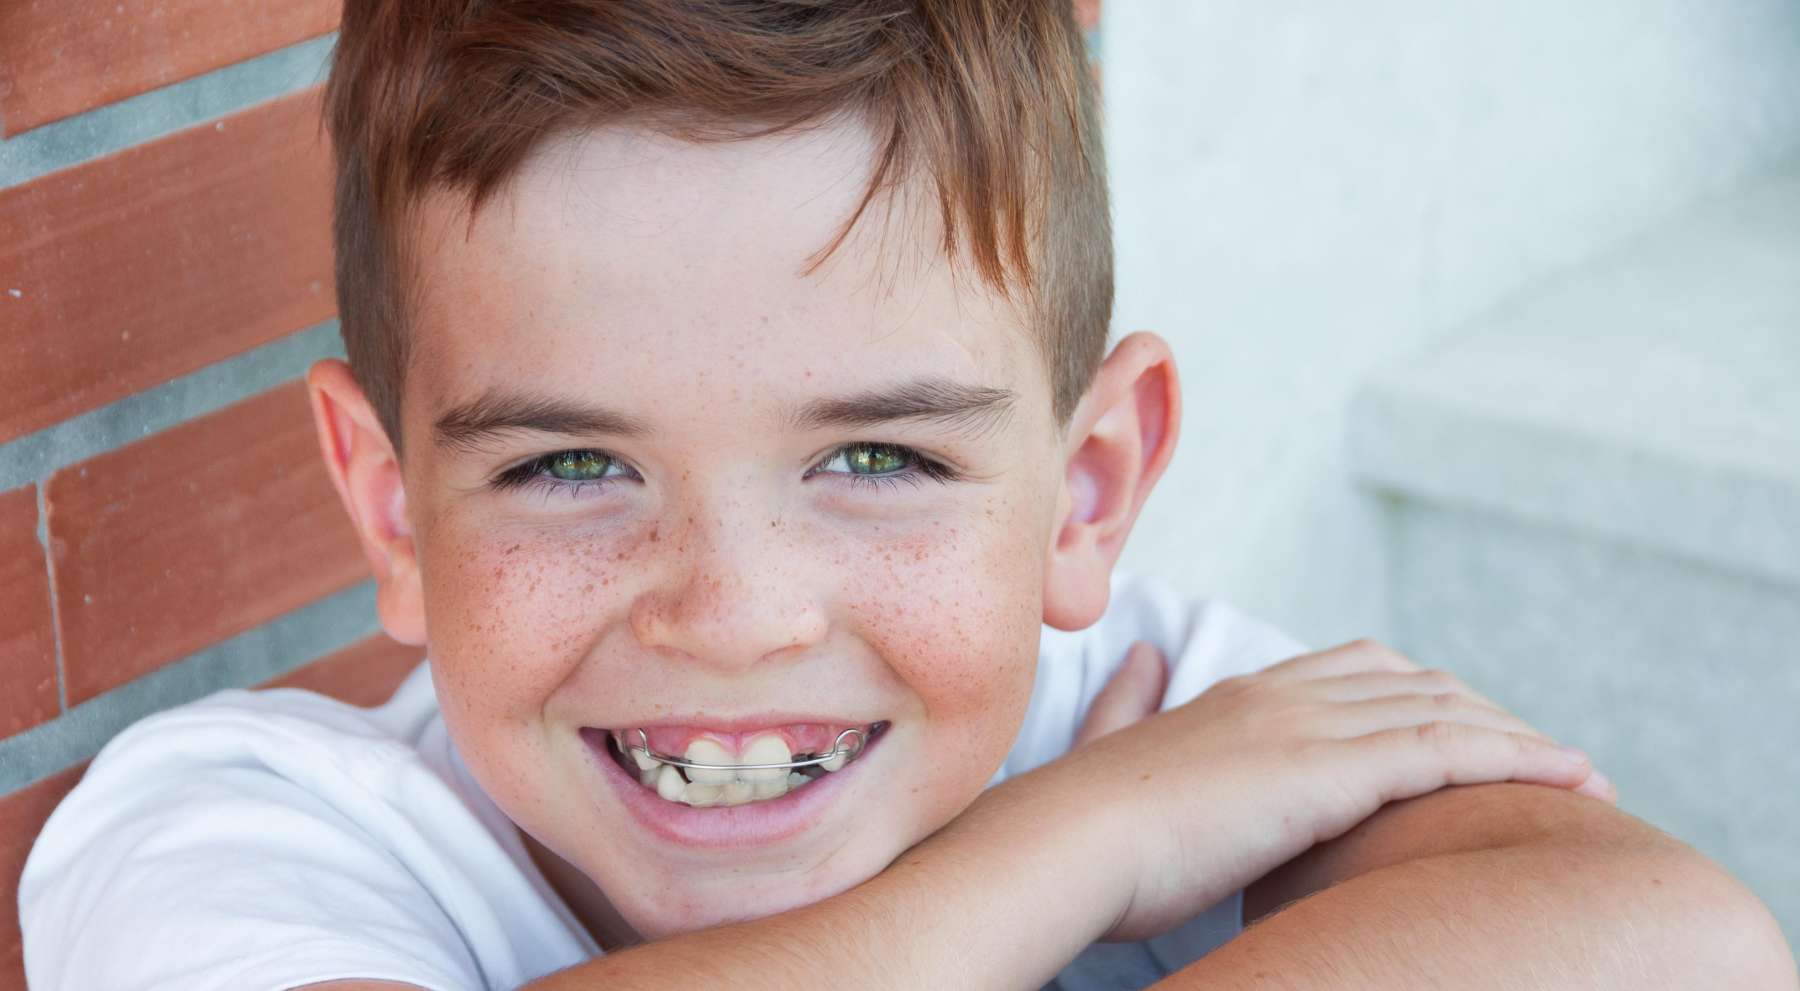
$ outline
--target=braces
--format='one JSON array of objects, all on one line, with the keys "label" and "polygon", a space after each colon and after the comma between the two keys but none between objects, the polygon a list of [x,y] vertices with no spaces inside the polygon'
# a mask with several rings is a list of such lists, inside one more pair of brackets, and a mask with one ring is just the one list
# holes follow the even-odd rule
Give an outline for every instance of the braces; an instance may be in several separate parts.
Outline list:
[{"label": "braces", "polygon": [[836,736],[830,751],[809,759],[774,763],[748,764],[717,764],[689,761],[685,759],[662,754],[650,748],[645,730],[639,728],[635,732],[639,742],[635,745],[621,744],[628,753],[637,752],[662,763],[689,769],[732,771],[756,769],[795,769],[823,764],[841,756],[846,763],[858,757],[869,740],[884,723],[872,724],[868,732],[855,728],[846,729]]}]

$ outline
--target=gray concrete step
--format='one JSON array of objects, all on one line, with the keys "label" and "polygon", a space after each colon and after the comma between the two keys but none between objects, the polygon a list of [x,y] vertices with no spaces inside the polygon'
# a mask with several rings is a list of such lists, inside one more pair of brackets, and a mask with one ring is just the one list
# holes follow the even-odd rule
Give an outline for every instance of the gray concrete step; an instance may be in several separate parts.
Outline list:
[{"label": "gray concrete step", "polygon": [[1397,647],[1426,663],[1448,668],[1554,737],[1587,749],[1621,789],[1621,806],[1713,856],[1770,903],[1792,942],[1800,946],[1800,171],[1711,204],[1594,265],[1531,293],[1421,354],[1381,369],[1360,390],[1351,417],[1352,463],[1361,483],[1382,494]]}]

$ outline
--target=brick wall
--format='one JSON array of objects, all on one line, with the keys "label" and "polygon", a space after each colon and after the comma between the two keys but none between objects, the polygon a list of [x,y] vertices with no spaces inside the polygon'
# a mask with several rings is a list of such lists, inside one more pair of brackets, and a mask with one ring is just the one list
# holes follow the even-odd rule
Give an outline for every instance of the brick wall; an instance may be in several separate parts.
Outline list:
[{"label": "brick wall", "polygon": [[[24,988],[16,904],[16,881],[37,830],[103,744],[135,719],[231,686],[297,685],[375,705],[423,655],[380,636],[366,566],[320,460],[300,378],[314,359],[343,355],[334,319],[329,238],[329,159],[317,115],[337,10],[335,0],[0,0],[0,991]],[[1076,0],[1091,49],[1097,37],[1098,0]]]},{"label": "brick wall", "polygon": [[38,828],[108,738],[140,717],[227,687],[291,684],[374,705],[422,656],[379,635],[367,568],[322,466],[300,378],[313,359],[342,354],[335,324],[329,238],[329,156],[319,128],[319,93],[338,10],[331,0],[254,4],[213,0],[8,0],[0,6],[0,990],[23,989],[15,882]]}]

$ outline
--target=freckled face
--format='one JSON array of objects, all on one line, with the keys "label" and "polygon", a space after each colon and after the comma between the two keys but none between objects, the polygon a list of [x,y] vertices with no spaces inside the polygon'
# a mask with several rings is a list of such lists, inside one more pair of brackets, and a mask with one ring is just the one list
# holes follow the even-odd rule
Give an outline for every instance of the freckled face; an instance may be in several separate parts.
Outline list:
[{"label": "freckled face", "polygon": [[[624,129],[597,132],[544,149],[469,229],[448,203],[427,205],[415,366],[407,383],[405,488],[421,567],[433,678],[452,739],[481,785],[531,838],[584,874],[634,935],[650,939],[806,904],[860,883],[968,806],[1008,751],[1029,696],[1042,613],[1042,573],[1063,466],[1043,368],[1019,316],[935,252],[935,228],[909,224],[879,201],[822,269],[800,274],[854,209],[872,152],[863,131],[848,127],[728,144],[692,145]],[[851,724],[887,721],[891,728],[806,811],[780,836],[724,849],[673,840],[633,813],[577,730],[658,724],[780,724],[802,716]],[[924,381],[1008,394],[993,416],[812,419],[823,401]],[[609,414],[566,433],[520,427],[440,444],[434,431],[447,410],[502,392],[602,408]]]}]

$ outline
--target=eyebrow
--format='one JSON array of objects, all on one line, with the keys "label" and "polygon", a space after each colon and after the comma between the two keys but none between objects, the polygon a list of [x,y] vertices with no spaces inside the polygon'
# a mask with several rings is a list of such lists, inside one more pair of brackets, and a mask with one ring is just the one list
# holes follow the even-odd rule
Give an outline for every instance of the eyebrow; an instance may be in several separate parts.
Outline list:
[{"label": "eyebrow", "polygon": [[1015,395],[1009,390],[966,384],[940,377],[928,377],[842,397],[811,400],[789,415],[788,424],[792,429],[807,430],[829,427],[864,427],[897,421],[937,423],[968,432],[997,428],[1010,415]]},{"label": "eyebrow", "polygon": [[554,397],[529,395],[491,388],[474,400],[450,408],[435,421],[434,430],[436,441],[442,447],[467,451],[479,447],[482,442],[519,431],[528,431],[575,436],[599,434],[639,437],[651,433],[647,424],[636,418],[600,406]]},{"label": "eyebrow", "polygon": [[[970,434],[999,427],[1010,415],[1015,397],[1010,390],[961,383],[941,377],[927,377],[840,397],[812,399],[783,417],[790,429],[857,428],[898,421],[938,423]],[[471,451],[485,441],[519,431],[576,436],[601,434],[640,438],[653,432],[645,421],[599,405],[553,397],[491,389],[474,400],[454,406],[441,415],[434,424],[434,436],[441,447]]]}]

